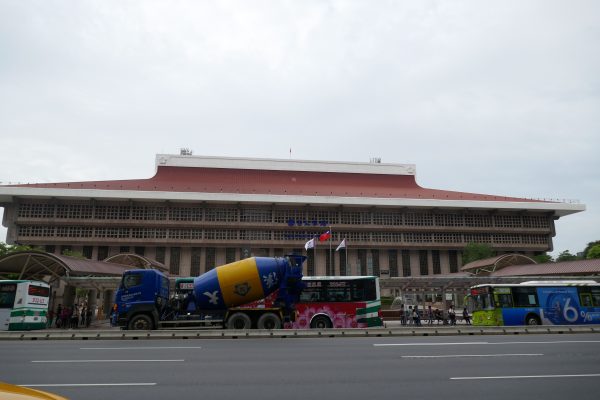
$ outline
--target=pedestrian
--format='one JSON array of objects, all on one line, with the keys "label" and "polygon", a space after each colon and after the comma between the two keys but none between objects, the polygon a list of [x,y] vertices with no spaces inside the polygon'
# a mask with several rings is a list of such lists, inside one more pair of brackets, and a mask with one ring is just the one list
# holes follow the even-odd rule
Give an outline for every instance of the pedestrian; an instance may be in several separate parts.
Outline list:
[{"label": "pedestrian", "polygon": [[54,311],[50,308],[47,315],[47,319],[46,328],[51,328],[53,323],[54,317]]},{"label": "pedestrian", "polygon": [[72,329],[76,329],[78,326],[79,317],[79,313],[77,304],[74,304],[70,318],[70,326]]},{"label": "pedestrian", "polygon": [[71,313],[71,309],[67,306],[65,306],[62,311],[61,316],[61,324],[63,329],[67,329],[69,326]]},{"label": "pedestrian", "polygon": [[448,315],[450,322],[451,325],[456,325],[456,315],[453,307],[452,304],[448,310]]},{"label": "pedestrian", "polygon": [[430,304],[428,307],[427,318],[428,316],[428,325],[432,325],[433,323],[434,316],[433,315],[432,307]]},{"label": "pedestrian", "polygon": [[61,327],[62,317],[62,313],[63,309],[62,308],[62,304],[59,304],[57,308],[56,315],[56,319],[55,324],[56,328],[60,328]]},{"label": "pedestrian", "polygon": [[466,307],[464,307],[463,312],[463,318],[464,320],[467,325],[471,325],[469,313]]},{"label": "pedestrian", "polygon": [[408,306],[407,315],[407,321],[408,325],[412,325],[414,321],[413,316],[413,310],[412,306]]},{"label": "pedestrian", "polygon": [[417,307],[416,305],[413,309],[413,317],[414,325],[416,326],[421,326],[419,313]]},{"label": "pedestrian", "polygon": [[86,318],[87,308],[84,304],[81,310],[79,324],[81,327],[85,327],[86,323]]},{"label": "pedestrian", "polygon": [[401,325],[406,325],[406,317],[405,313],[404,304],[401,304],[400,311],[399,309],[400,319]]},{"label": "pedestrian", "polygon": [[92,311],[90,307],[88,307],[86,313],[86,324],[85,326],[89,328],[89,327],[91,323],[92,315]]}]

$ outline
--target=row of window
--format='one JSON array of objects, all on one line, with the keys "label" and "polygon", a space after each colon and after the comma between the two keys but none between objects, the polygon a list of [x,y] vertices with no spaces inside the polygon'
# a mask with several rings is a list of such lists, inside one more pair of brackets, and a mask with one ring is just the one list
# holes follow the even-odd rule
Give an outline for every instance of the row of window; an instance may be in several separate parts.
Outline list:
[{"label": "row of window", "polygon": [[[339,275],[345,276],[355,274],[380,276],[379,254],[381,250],[373,249],[357,249],[357,271],[351,271],[351,265],[347,264],[345,248],[339,252]],[[208,271],[216,266],[216,248],[210,247],[192,247],[190,253],[190,276],[198,276],[204,271]],[[389,277],[411,276],[411,250],[387,250],[389,273]],[[430,259],[433,275],[441,274],[441,252],[437,250],[418,250],[419,275],[429,275]],[[181,247],[170,247],[169,266],[170,273],[178,275],[183,262],[182,257],[183,252]],[[450,249],[447,253],[450,273],[457,273],[459,268],[458,251]],[[326,275],[336,275],[336,255],[326,253]],[[145,247],[137,246],[120,246],[119,253],[126,253],[133,252],[141,256],[145,256]],[[225,248],[225,264],[231,263],[238,260],[237,248]],[[314,252],[307,252],[308,259],[306,263],[308,276],[315,276]],[[163,264],[166,260],[167,247],[155,247],[155,260]],[[109,246],[97,246],[96,260],[105,260],[109,255]],[[92,260],[94,246],[83,246],[82,256]],[[266,256],[270,255],[270,249],[254,249],[256,256]],[[248,248],[240,248],[240,258],[246,258],[250,256]],[[274,255],[280,257],[290,252],[283,249],[274,249]],[[56,253],[57,246],[46,245],[45,250],[50,253]],[[71,251],[73,246],[66,245],[59,248],[60,252]],[[303,253],[301,248],[290,251],[298,254]],[[204,251],[204,269],[201,270],[202,255]]]},{"label": "row of window", "polygon": [[[247,241],[308,241],[321,232],[297,231],[289,231],[206,229],[141,228],[99,227],[63,226],[57,227],[20,225],[17,233],[21,237],[50,237],[73,238],[156,239],[196,240]],[[350,242],[405,243],[461,243],[518,244],[543,245],[548,243],[549,239],[547,235],[535,234],[489,234],[433,233],[365,232],[334,232],[332,241],[339,242],[344,238]]]},{"label": "row of window", "polygon": [[121,220],[160,221],[188,221],[270,223],[278,223],[293,226],[363,225],[408,226],[480,227],[523,228],[550,228],[550,219],[545,216],[510,215],[461,214],[437,214],[421,212],[347,211],[330,211],[276,210],[256,208],[216,208],[131,205],[51,204],[37,203],[23,203],[18,206],[18,218],[35,218]]}]

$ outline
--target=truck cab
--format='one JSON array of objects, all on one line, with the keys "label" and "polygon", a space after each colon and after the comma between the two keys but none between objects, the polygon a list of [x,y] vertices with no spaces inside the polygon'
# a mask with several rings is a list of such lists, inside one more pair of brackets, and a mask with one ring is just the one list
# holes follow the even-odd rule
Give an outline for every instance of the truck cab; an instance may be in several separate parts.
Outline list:
[{"label": "truck cab", "polygon": [[169,297],[169,280],[164,274],[156,270],[129,270],[124,273],[119,287],[115,295],[115,302],[111,322],[113,325],[128,329],[142,330],[155,329],[160,318],[160,314],[167,304]]}]

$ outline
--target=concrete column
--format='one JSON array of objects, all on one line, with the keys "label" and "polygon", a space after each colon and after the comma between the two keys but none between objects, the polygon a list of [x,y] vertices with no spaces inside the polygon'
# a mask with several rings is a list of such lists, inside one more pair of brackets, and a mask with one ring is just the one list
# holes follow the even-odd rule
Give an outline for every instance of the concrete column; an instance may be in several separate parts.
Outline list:
[{"label": "concrete column", "polygon": [[76,299],[76,288],[75,286],[67,285],[64,290],[62,302],[63,306],[67,306],[71,307],[75,301]]}]

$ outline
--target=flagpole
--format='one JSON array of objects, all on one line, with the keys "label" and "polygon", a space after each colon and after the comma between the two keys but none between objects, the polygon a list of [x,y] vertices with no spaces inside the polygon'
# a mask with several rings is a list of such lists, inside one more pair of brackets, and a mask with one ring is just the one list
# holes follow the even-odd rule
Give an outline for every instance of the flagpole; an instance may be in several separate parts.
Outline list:
[{"label": "flagpole", "polygon": [[314,271],[312,272],[316,272],[317,258],[316,250],[317,246],[316,247],[317,240],[314,239],[316,238],[313,238],[314,242],[314,254],[313,261]]},{"label": "flagpole", "polygon": [[330,266],[329,271],[331,276],[333,276],[335,275],[333,259],[332,258],[332,239],[333,233],[331,225],[328,227],[330,228],[329,243],[329,262]]},{"label": "flagpole", "polygon": [[[348,270],[348,247],[347,242],[343,243],[345,244],[345,249],[344,247],[345,252],[346,264],[346,273]],[[347,238],[344,238],[344,242],[345,240]]]}]

